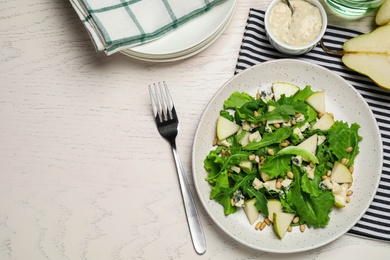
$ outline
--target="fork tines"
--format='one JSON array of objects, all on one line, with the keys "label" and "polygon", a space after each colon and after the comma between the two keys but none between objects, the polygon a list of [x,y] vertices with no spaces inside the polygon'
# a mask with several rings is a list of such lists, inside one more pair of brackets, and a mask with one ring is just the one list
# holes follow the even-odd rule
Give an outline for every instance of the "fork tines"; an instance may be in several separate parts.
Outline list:
[{"label": "fork tines", "polygon": [[159,81],[157,84],[153,84],[153,86],[149,85],[149,93],[152,105],[153,111],[155,118],[158,115],[160,122],[166,121],[168,120],[172,120],[173,118],[172,110],[174,109],[173,101],[171,97],[166,83],[164,80],[162,85]]}]

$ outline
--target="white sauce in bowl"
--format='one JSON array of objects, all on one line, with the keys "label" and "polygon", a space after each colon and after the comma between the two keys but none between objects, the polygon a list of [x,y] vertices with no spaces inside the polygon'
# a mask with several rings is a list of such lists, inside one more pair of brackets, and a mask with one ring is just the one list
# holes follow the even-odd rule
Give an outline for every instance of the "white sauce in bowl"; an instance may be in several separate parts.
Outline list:
[{"label": "white sauce in bowl", "polygon": [[287,5],[283,2],[277,3],[271,11],[269,18],[269,23],[271,34],[280,41],[291,46],[303,46],[308,44],[314,40],[320,33],[322,26],[322,20],[320,12],[318,8],[310,3],[300,0],[290,1],[294,9],[294,15],[291,17],[291,12]]}]

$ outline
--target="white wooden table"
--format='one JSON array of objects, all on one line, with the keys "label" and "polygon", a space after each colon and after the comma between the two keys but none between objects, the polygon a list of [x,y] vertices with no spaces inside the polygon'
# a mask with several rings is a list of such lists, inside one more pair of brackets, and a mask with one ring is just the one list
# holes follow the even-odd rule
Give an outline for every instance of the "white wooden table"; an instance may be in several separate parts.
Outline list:
[{"label": "white wooden table", "polygon": [[[152,117],[147,87],[151,83],[163,80],[168,82],[180,117],[181,127],[178,139],[178,148],[187,173],[191,177],[191,147],[196,126],[207,103],[222,84],[232,77],[249,9],[253,7],[265,10],[270,0],[240,0],[232,20],[227,29],[212,46],[190,59],[164,64],[141,62],[119,54],[108,56],[96,53],[87,33],[68,1],[60,0],[0,1],[0,252],[0,259],[345,259],[361,259],[365,258],[386,259],[390,253],[390,244],[346,235],[326,246],[304,253],[281,255],[271,254],[250,249],[230,238],[215,225],[198,202],[207,242],[207,252],[200,257],[195,253],[189,235],[174,165],[169,146],[158,134]],[[330,23],[368,31],[374,26],[372,16],[358,21],[348,21],[329,15]]]}]

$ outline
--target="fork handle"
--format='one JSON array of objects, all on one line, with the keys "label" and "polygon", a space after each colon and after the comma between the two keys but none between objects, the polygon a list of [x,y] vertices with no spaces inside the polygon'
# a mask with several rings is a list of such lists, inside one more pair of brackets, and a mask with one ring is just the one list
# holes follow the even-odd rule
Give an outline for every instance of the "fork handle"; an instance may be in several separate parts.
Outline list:
[{"label": "fork handle", "polygon": [[188,224],[193,244],[195,249],[198,254],[204,254],[206,250],[206,243],[200,219],[193,196],[192,195],[188,181],[186,176],[185,171],[178,154],[175,143],[171,143],[177,171],[184,205],[185,210]]}]

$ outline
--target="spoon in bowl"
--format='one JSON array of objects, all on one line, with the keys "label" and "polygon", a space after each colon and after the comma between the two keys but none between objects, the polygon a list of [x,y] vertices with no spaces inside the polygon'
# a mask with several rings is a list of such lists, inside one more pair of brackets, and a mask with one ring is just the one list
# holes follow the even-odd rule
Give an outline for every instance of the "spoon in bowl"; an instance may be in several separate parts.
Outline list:
[{"label": "spoon in bowl", "polygon": [[294,13],[294,9],[291,4],[289,0],[284,0],[287,5],[291,11],[291,17]]}]

